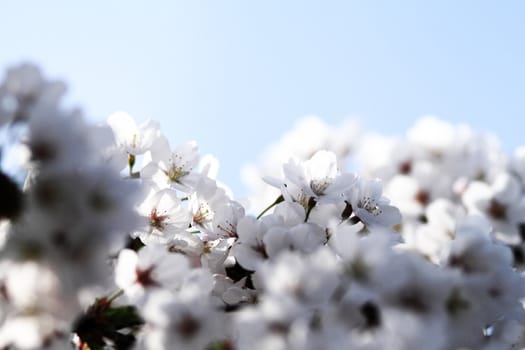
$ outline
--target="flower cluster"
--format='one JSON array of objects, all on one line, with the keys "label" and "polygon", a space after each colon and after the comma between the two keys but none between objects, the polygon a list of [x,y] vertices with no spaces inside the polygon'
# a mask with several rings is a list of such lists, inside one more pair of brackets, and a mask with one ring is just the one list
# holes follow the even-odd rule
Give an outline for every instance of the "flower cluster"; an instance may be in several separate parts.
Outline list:
[{"label": "flower cluster", "polygon": [[[113,113],[102,127],[88,124],[79,111],[68,111],[59,104],[65,85],[46,80],[34,65],[22,65],[10,69],[0,88],[0,137],[1,143],[0,202],[0,349],[204,349],[208,350],[265,349],[515,349],[525,347],[525,281],[522,272],[525,261],[525,148],[519,148],[511,158],[503,155],[494,138],[432,118],[421,119],[404,138],[395,139],[364,133],[352,120],[339,127],[330,127],[314,117],[305,118],[297,128],[268,150],[260,164],[248,166],[244,173],[254,193],[247,206],[234,199],[229,189],[216,179],[217,159],[201,156],[195,140],[171,144],[156,121],[148,120],[140,124],[124,112]],[[360,175],[347,171],[356,165]]]}]

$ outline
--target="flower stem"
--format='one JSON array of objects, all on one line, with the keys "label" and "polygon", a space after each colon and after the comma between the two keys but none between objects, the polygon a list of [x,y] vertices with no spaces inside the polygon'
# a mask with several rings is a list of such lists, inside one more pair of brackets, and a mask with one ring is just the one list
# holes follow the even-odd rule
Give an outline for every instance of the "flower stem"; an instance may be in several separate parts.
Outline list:
[{"label": "flower stem", "polygon": [[256,219],[260,219],[264,214],[276,205],[284,201],[284,199],[283,195],[280,195],[277,199],[260,213],[256,218]]},{"label": "flower stem", "polygon": [[307,222],[311,212],[314,207],[316,206],[317,202],[315,198],[314,197],[310,197],[308,202],[308,206],[306,212],[305,218],[304,220],[305,224]]},{"label": "flower stem", "polygon": [[124,290],[123,289],[119,289],[111,294],[107,297],[107,303],[110,304],[116,299],[123,295],[124,294]]}]

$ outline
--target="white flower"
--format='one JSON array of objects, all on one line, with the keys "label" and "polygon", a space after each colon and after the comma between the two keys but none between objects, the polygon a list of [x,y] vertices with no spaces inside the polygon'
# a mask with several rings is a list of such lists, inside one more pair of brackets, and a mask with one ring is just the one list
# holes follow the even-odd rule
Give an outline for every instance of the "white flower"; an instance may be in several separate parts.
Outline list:
[{"label": "white flower", "polygon": [[68,114],[55,109],[41,108],[33,112],[33,116],[29,121],[28,126],[29,134],[25,143],[29,149],[31,154],[31,161],[36,162],[41,167],[48,169],[57,171],[79,167],[84,167],[93,160],[93,152],[89,142],[90,138],[88,134],[89,130],[81,115],[77,114]]},{"label": "white flower", "polygon": [[213,273],[225,273],[224,263],[228,256],[231,247],[233,243],[234,238],[224,239],[220,238],[212,241],[207,241],[203,242],[203,246],[200,255],[200,265],[208,270]]},{"label": "white flower", "polygon": [[368,134],[363,137],[362,143],[360,141],[357,157],[362,165],[360,169],[363,175],[380,178],[384,181],[388,181],[392,177],[397,174],[409,174],[412,172],[414,163],[414,150],[408,143],[396,138],[390,138],[380,135],[372,134]]},{"label": "white flower", "polygon": [[192,220],[191,224],[192,228],[200,231],[206,239],[215,239],[219,237],[237,237],[236,229],[237,221],[244,216],[244,208],[238,203],[231,200],[226,194],[225,190],[217,186],[216,181],[205,177],[202,177],[195,187],[195,191],[189,196],[189,209],[191,214]]},{"label": "white flower", "polygon": [[65,85],[61,82],[51,82],[44,80],[38,67],[30,64],[23,64],[7,70],[5,81],[0,87],[0,127],[5,123],[14,121],[16,122],[28,120],[33,110],[42,106],[55,107],[58,103],[65,91]]},{"label": "white flower", "polygon": [[390,233],[384,234],[374,229],[371,234],[361,237],[358,233],[359,227],[347,225],[340,225],[335,228],[329,241],[330,245],[341,259],[343,265],[345,278],[351,279],[359,282],[364,283],[377,279],[377,276],[382,266],[388,265],[393,255],[393,251],[392,247],[395,242]]},{"label": "white flower", "polygon": [[237,305],[243,303],[251,303],[255,301],[255,291],[251,289],[244,287],[247,278],[243,278],[236,282],[235,282],[226,276],[219,274],[214,275],[215,281],[215,285],[213,293],[215,295],[226,305]]},{"label": "white flower", "polygon": [[327,240],[325,230],[321,227],[315,224],[307,223],[303,223],[291,228],[280,226],[271,227],[266,233],[263,239],[263,243],[265,247],[266,252],[270,258],[276,257],[280,252],[288,250],[306,253],[311,253],[324,244]]},{"label": "white flower", "polygon": [[108,267],[105,261],[114,248],[122,245],[127,232],[135,230],[138,223],[136,214],[132,207],[135,196],[134,184],[122,179],[112,172],[103,169],[85,169],[81,172],[76,172],[55,174],[45,173],[35,177],[34,182],[27,191],[25,213],[12,227],[6,245],[6,253],[14,259],[30,259],[48,263],[60,278],[65,280],[75,288],[96,283],[105,278]]},{"label": "white flower", "polygon": [[311,255],[301,255],[294,252],[285,252],[269,264],[262,265],[260,270],[256,272],[260,278],[261,283],[267,297],[272,298],[289,298],[294,299],[298,302],[313,305],[319,305],[327,301],[332,295],[338,283],[338,276],[339,270],[336,258],[332,251],[326,248],[316,249]]},{"label": "white flower", "polygon": [[513,175],[506,173],[500,173],[494,180],[491,185],[477,181],[471,183],[464,193],[462,199],[471,214],[485,215],[491,222],[494,227],[496,237],[504,242],[511,244],[519,244],[523,239],[522,232],[525,228],[525,218],[523,214],[525,211],[525,196],[522,191],[520,183]]},{"label": "white flower", "polygon": [[401,215],[399,209],[391,205],[389,200],[383,196],[382,183],[378,180],[369,180],[359,179],[354,187],[345,193],[345,200],[350,204],[353,211],[358,218],[366,225],[370,227],[378,226],[385,227],[390,227],[400,223],[401,219]]},{"label": "white flower", "polygon": [[[461,317],[452,319],[450,326],[451,330],[450,334],[457,338],[462,339],[464,344],[474,348],[485,340],[475,331],[488,325],[493,326],[493,331],[498,329],[500,320],[509,319],[522,320],[525,316],[522,307],[516,308],[525,295],[525,287],[522,276],[516,274],[512,267],[512,256],[510,249],[492,240],[489,228],[485,219],[478,217],[469,217],[458,226],[455,240],[451,242],[450,246],[443,258],[443,264],[455,272],[456,285],[462,300],[466,301],[466,307],[461,308]],[[472,342],[477,340],[477,344]]]},{"label": "white flower", "polygon": [[32,350],[40,350],[44,349],[55,350],[62,350],[71,349],[71,344],[69,340],[69,336],[64,336],[68,330],[68,325],[46,314],[33,314],[29,313],[14,316],[8,319],[0,328],[0,346],[3,348],[11,348],[13,345],[15,349]]},{"label": "white flower", "polygon": [[342,193],[352,187],[357,178],[354,174],[345,173],[341,174],[338,168],[336,156],[334,153],[322,150],[315,153],[309,160],[302,162],[294,158],[282,166],[285,179],[282,181],[276,179],[268,178],[265,180],[270,184],[281,189],[283,195],[286,200],[299,203],[306,209],[311,206],[311,201],[322,202],[338,202],[342,201]]},{"label": "white flower", "polygon": [[231,238],[237,237],[237,224],[240,219],[245,216],[245,211],[243,206],[238,202],[229,200],[225,200],[215,211],[213,218],[212,227],[214,227],[214,231],[221,237],[226,238],[230,237]]},{"label": "white flower", "polygon": [[396,308],[390,308],[382,311],[382,320],[383,328],[378,332],[368,341],[375,345],[374,349],[411,350],[426,349],[431,350],[454,349],[462,349],[462,344],[456,344],[447,337],[449,333],[447,328],[446,318],[444,314],[424,315],[407,312]]},{"label": "white flower", "polygon": [[492,241],[490,226],[486,218],[478,216],[470,216],[459,222],[455,234],[455,238],[450,244],[443,257],[445,263],[450,267],[460,269],[464,274],[479,273],[484,273],[499,269],[499,266],[505,266],[510,269],[512,262],[512,255],[510,249],[500,244],[496,244]]},{"label": "white flower", "polygon": [[149,188],[147,196],[138,208],[138,211],[146,222],[146,227],[141,231],[136,232],[143,242],[153,242],[168,243],[174,238],[176,234],[186,231],[191,221],[190,213],[186,208],[182,206],[180,199],[178,199],[174,190],[169,189],[159,190],[154,186]]},{"label": "white flower", "polygon": [[158,186],[162,188],[172,187],[183,192],[190,193],[199,180],[200,175],[194,171],[198,165],[199,161],[199,150],[196,142],[192,141],[179,145],[172,151],[167,140],[161,136],[156,141],[151,150],[152,162],[148,163],[141,171],[141,178],[150,179]]},{"label": "white flower", "polygon": [[438,173],[432,171],[433,176],[428,178],[423,178],[414,176],[398,175],[394,176],[388,183],[385,189],[386,194],[399,209],[403,215],[404,219],[419,220],[422,215],[424,215],[425,209],[434,199],[441,197],[448,198],[450,194],[442,191],[442,186],[437,185],[438,178]]},{"label": "white flower", "polygon": [[264,292],[259,298],[259,302],[252,307],[246,307],[235,315],[235,327],[238,331],[237,346],[241,348],[246,348],[252,345],[257,349],[296,349],[293,345],[299,342],[295,333],[294,327],[303,322],[323,322],[317,317],[334,294],[338,283],[338,272],[337,259],[329,249],[322,248],[308,256],[305,256],[291,252],[285,252],[268,264],[262,264],[256,274]]},{"label": "white flower", "polygon": [[465,211],[463,207],[445,199],[441,198],[434,201],[426,208],[425,215],[422,217],[426,223],[411,225],[407,223],[403,223],[403,236],[407,245],[418,250],[426,257],[437,264],[441,258],[442,253],[450,241],[454,238],[455,234],[456,222],[465,216]]},{"label": "white flower", "polygon": [[238,221],[237,229],[238,239],[232,248],[232,253],[240,265],[246,269],[254,271],[260,262],[269,257],[263,239],[268,229],[267,225],[261,220],[259,221],[251,216],[247,216]]},{"label": "white flower", "polygon": [[137,252],[127,249],[122,250],[119,254],[115,271],[115,279],[117,286],[123,289],[126,294],[133,301],[140,301],[147,291],[156,288],[164,288],[173,292],[180,290],[183,286],[185,281],[190,275],[190,267],[187,258],[180,254],[168,252],[167,246],[151,244],[142,248]]},{"label": "white flower", "polygon": [[270,188],[260,179],[270,177],[279,177],[282,169],[281,164],[287,162],[290,158],[295,157],[300,160],[307,160],[317,151],[325,149],[336,153],[339,165],[343,169],[349,155],[353,152],[360,140],[361,129],[357,120],[346,120],[336,126],[330,126],[318,116],[305,116],[296,122],[292,130],[283,135],[278,142],[269,146],[261,156],[258,165],[250,164],[243,167],[242,172],[242,180],[254,193],[250,197],[253,211],[260,211],[271,201],[279,195],[278,189]]},{"label": "white flower", "polygon": [[145,349],[151,350],[188,349],[203,350],[214,341],[222,340],[225,335],[226,326],[223,317],[217,313],[207,299],[198,294],[186,299],[175,298],[169,293],[160,291],[152,294],[143,310],[143,315],[146,321],[145,327],[148,331],[144,336]]},{"label": "white flower", "polygon": [[133,155],[140,155],[150,150],[155,141],[161,134],[158,122],[148,120],[139,126],[138,126],[133,118],[125,112],[119,111],[110,115],[107,122],[112,129],[116,137],[117,145],[123,148],[126,153]]},{"label": "white flower", "polygon": [[17,310],[26,310],[35,309],[53,316],[66,322],[72,322],[76,316],[81,310],[75,295],[76,289],[66,281],[61,281],[60,276],[53,269],[40,262],[34,261],[25,261],[27,262],[13,263],[2,267],[7,269],[4,282],[5,294],[10,304]]}]

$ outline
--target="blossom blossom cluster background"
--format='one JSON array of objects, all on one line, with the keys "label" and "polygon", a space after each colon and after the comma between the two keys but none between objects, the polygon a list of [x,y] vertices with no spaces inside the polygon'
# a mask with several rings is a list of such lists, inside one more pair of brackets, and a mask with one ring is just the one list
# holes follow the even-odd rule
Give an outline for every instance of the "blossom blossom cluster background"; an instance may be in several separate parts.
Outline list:
[{"label": "blossom blossom cluster background", "polygon": [[[64,108],[60,102],[67,88],[63,82],[46,78],[36,65],[22,64],[9,68],[0,89],[0,123],[2,156],[0,218],[0,347],[8,349],[186,349],[437,349],[521,349],[525,347],[525,282],[522,270],[525,262],[525,146],[517,147],[510,155],[502,151],[495,136],[474,131],[468,126],[451,124],[433,117],[422,118],[401,138],[387,137],[361,130],[352,119],[333,127],[314,117],[304,119],[280,141],[270,146],[261,162],[247,169],[255,179],[250,197],[242,202],[233,196],[231,189],[216,178],[218,159],[201,155],[196,141],[174,143],[165,136],[158,121],[150,119],[138,124],[127,112],[112,113],[104,124],[87,123],[81,110]],[[358,163],[358,173],[346,171],[351,161]]]},{"label": "blossom blossom cluster background", "polygon": [[[521,141],[522,85],[519,8],[514,2],[495,9],[489,3],[433,4],[376,5],[299,3],[246,5],[199,3],[143,7],[113,2],[102,8],[74,8],[56,1],[53,11],[26,6],[26,21],[8,15],[3,33],[14,48],[0,55],[6,61],[0,93],[0,349],[156,350],[169,349],[359,349],[525,349],[525,143]],[[23,4],[5,10],[20,13]],[[347,116],[348,109],[364,118]]]}]

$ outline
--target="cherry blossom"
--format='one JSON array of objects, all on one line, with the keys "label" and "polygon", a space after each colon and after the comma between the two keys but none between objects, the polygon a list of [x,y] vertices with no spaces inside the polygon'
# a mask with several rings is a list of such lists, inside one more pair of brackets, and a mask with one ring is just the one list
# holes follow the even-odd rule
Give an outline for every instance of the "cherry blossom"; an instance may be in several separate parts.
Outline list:
[{"label": "cherry blossom", "polygon": [[432,117],[421,118],[404,136],[390,137],[364,132],[352,119],[333,127],[316,117],[305,118],[246,171],[253,197],[238,199],[221,180],[217,159],[210,154],[201,158],[196,141],[183,142],[172,148],[158,122],[151,119],[139,124],[126,112],[113,113],[103,125],[92,125],[80,111],[61,107],[65,84],[47,79],[36,66],[25,64],[10,69],[0,87],[0,192],[3,196],[0,208],[0,349],[201,349],[205,350],[234,349],[432,349],[516,349],[525,347],[525,186],[525,151],[519,146],[510,157],[503,153],[494,136]]}]

